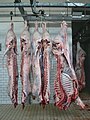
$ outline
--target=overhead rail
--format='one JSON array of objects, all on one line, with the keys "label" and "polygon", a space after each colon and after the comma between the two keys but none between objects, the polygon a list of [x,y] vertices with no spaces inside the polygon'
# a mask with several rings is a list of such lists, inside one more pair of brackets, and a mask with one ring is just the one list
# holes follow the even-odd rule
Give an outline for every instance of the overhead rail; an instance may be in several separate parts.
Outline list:
[{"label": "overhead rail", "polygon": [[0,17],[23,17],[28,21],[37,21],[35,20],[39,21],[43,20],[44,21],[57,21],[64,20],[68,21],[81,20],[83,21],[88,20],[90,19],[90,15],[81,16],[77,16],[67,15],[69,16],[65,15],[63,16],[59,14],[55,15],[57,14],[50,14],[50,15],[45,17],[41,16],[37,17],[33,14],[11,14],[13,15],[9,14],[0,14]]},{"label": "overhead rail", "polygon": [[[90,15],[84,14],[84,16],[82,12],[75,12],[75,15],[74,12],[71,12],[69,15],[68,8],[83,8],[83,10],[86,10],[86,8],[90,8],[90,3],[72,3],[69,1],[63,2],[65,3],[57,2],[38,2],[35,0],[30,0],[30,3],[22,3],[21,0],[15,0],[15,2],[13,3],[4,3],[0,4],[0,9],[3,8],[15,8],[16,11],[16,7],[17,9],[18,7],[21,14],[17,14],[15,10],[13,14],[14,15],[6,14],[0,14],[0,17],[18,17],[22,16],[24,20],[30,21],[34,21],[36,20],[41,21],[39,20],[53,21],[57,21],[64,20],[68,21],[71,20],[69,21],[78,20],[86,20],[90,19]],[[56,7],[63,8],[63,7],[67,8],[67,9],[66,13],[62,14],[61,13],[53,14],[48,13],[47,15],[44,10],[45,9],[41,9],[42,8],[44,7]],[[32,11],[32,14],[28,14],[27,11],[24,10],[25,7],[31,7]],[[39,9],[39,11],[35,9],[38,7],[40,7],[40,11]]]},{"label": "overhead rail", "polygon": [[[36,7],[62,7],[75,8],[77,7],[82,8],[90,8],[90,3],[78,3],[64,2],[65,3],[57,2],[36,2]],[[13,7],[30,7],[34,6],[34,4],[30,5],[32,4],[26,3],[0,3],[0,8],[4,8]]]}]

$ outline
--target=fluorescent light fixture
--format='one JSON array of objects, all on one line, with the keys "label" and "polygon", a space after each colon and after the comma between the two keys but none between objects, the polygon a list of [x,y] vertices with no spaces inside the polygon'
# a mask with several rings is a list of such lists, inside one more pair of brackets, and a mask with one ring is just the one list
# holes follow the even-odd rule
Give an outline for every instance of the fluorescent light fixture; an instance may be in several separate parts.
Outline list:
[{"label": "fluorescent light fixture", "polygon": [[73,12],[72,14],[72,18],[82,18],[82,12]]}]

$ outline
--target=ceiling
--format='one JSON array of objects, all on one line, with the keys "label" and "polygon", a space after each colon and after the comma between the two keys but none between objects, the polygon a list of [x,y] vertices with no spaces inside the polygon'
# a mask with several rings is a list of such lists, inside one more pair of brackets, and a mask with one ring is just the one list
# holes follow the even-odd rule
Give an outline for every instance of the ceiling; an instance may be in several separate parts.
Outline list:
[{"label": "ceiling", "polygon": [[[36,0],[39,2],[66,2],[66,0]],[[68,0],[71,2],[77,3],[75,2],[80,3],[90,3],[90,0]],[[0,0],[0,3],[13,3],[15,1],[13,0],[7,0],[9,1],[5,0]],[[29,2],[29,0],[20,0],[23,2]]]},{"label": "ceiling", "polygon": [[[14,15],[16,14],[16,16],[14,16],[13,15],[12,20],[16,23],[15,28],[16,28],[16,32],[19,33],[19,31],[21,32],[24,20],[23,18],[26,18],[26,16],[21,16],[21,13],[19,8],[18,7],[14,8],[16,7],[9,7],[11,8],[7,7],[3,8],[3,7],[1,8],[0,6],[0,22],[4,27],[0,29],[4,29],[4,30],[0,30],[4,33],[5,29],[6,29],[7,32],[9,26],[8,22],[9,24],[11,20],[10,13],[12,11]],[[63,15],[68,13],[70,16],[72,13],[72,11],[81,12],[82,10],[83,14],[87,14],[89,15],[87,19],[90,19],[90,8],[72,8],[74,9],[67,7],[69,8],[61,7],[41,7],[43,6],[36,8],[37,11],[42,10],[44,10],[47,16],[49,14],[53,16],[51,18],[49,15],[50,20],[49,18],[49,21],[52,22],[55,20],[52,18],[56,18],[55,21],[57,20],[60,21],[61,19],[60,14],[64,14]],[[77,18],[72,22],[73,24],[72,23],[73,31],[73,38],[74,40],[79,39],[79,34],[76,33],[80,33],[82,34],[84,30],[85,26],[86,25],[87,25],[85,21],[84,20],[81,24],[81,21],[84,19],[80,18],[80,21],[78,21],[79,19]],[[54,3],[52,4],[57,3],[64,3],[68,1],[69,3],[85,3],[83,4],[88,3],[90,3],[90,0],[67,0],[67,1],[65,0],[35,0],[38,1],[40,3],[44,2],[43,3],[43,4],[46,3],[50,3],[48,4]],[[6,5],[7,4],[14,4],[14,1],[16,0],[0,0],[0,5],[2,4]],[[33,14],[31,8],[32,7],[24,7],[24,11],[28,12],[26,13],[29,14]],[[33,21],[38,19],[35,15],[34,18],[33,17],[34,16],[29,16],[28,18],[30,21],[31,22],[35,22]],[[86,37],[89,38],[90,38],[89,35],[90,37],[90,31],[89,34],[87,36],[85,36],[87,32],[87,30],[84,35],[84,36],[83,40],[87,41],[90,39],[86,40]],[[21,0],[22,3],[28,3],[29,6],[30,4],[30,0]],[[39,21],[41,21],[42,23],[43,18],[41,17],[40,16]],[[55,27],[56,24],[50,23],[49,25],[50,27],[50,24]],[[67,16],[64,18],[63,16],[62,19],[67,20]],[[45,21],[47,17],[48,18],[46,15],[45,19]],[[88,23],[89,25],[90,27],[90,22]],[[8,26],[6,26],[6,22],[8,25]],[[31,17],[34,19],[32,19],[31,21],[31,19]],[[18,13],[19,16],[17,16]],[[53,22],[56,23],[58,22]],[[23,11],[22,9],[21,11]],[[77,21],[75,20],[77,19]],[[5,26],[4,24],[5,22]],[[21,28],[20,26],[21,24]],[[76,37],[77,35],[77,39]]]},{"label": "ceiling", "polygon": [[[47,16],[51,14],[52,16],[48,19],[51,20],[52,20],[53,17],[57,17],[56,19],[60,18],[58,17],[62,18],[59,16],[57,15],[62,14],[71,14],[72,10],[72,9],[68,7],[69,8],[61,7],[53,7],[55,8],[51,7],[41,7],[43,6],[36,8],[36,11],[43,10],[44,10],[44,11]],[[10,21],[10,16],[7,15],[10,15],[10,11],[12,11],[14,15],[15,14],[17,15],[18,13],[18,17],[16,16],[13,17],[13,20],[16,21],[23,21],[23,17],[19,15],[21,14],[20,9],[13,7],[9,7],[11,8],[7,7],[3,8],[4,7],[0,8],[0,22]],[[77,3],[90,3],[90,0],[67,0],[67,1],[65,0],[35,0],[39,3],[44,3],[42,4],[46,3],[50,3],[48,4],[54,3],[52,4],[56,3],[54,4],[58,3],[56,4],[60,3],[64,3],[68,1],[69,3],[74,3],[72,4]],[[7,0],[9,1],[5,0],[0,0],[0,4],[6,4],[4,5],[9,4],[13,4],[15,0]],[[31,7],[24,7],[24,11],[28,14],[32,14],[32,12]],[[22,3],[28,3],[30,6],[30,0],[21,0]],[[36,19],[36,17],[32,17],[32,18],[31,22],[32,21]],[[77,12],[78,10],[78,8],[80,12],[81,11],[81,7],[80,9],[78,7]],[[90,7],[89,9],[86,11],[90,11]],[[29,16],[28,18],[29,20],[31,16]],[[67,15],[66,17],[63,19],[67,19]],[[73,10],[73,11],[77,9],[76,8],[74,9]],[[45,17],[46,19],[48,18],[46,17]]]}]

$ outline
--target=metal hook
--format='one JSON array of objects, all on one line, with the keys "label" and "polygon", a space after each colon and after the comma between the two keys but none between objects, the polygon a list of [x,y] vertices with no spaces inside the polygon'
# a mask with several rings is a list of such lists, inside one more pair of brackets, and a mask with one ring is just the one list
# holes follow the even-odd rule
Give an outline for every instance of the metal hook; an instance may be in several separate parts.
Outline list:
[{"label": "metal hook", "polygon": [[11,11],[10,10],[11,21],[12,21],[13,12]]}]

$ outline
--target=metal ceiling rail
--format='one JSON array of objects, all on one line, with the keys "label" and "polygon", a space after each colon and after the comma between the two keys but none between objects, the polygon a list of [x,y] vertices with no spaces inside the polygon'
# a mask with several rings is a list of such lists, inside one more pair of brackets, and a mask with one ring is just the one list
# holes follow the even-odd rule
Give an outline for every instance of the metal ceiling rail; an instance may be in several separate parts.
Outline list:
[{"label": "metal ceiling rail", "polygon": [[[54,2],[53,3],[51,2],[36,2],[36,7],[62,7],[75,8],[77,7],[82,8],[90,8],[90,3],[85,3],[87,4],[81,3],[73,3],[67,2],[63,3],[57,2],[58,3]],[[29,3],[1,3],[0,6],[0,8],[4,8],[13,7],[31,7],[31,4]],[[34,6],[33,4],[32,6]]]},{"label": "metal ceiling rail", "polygon": [[29,21],[37,21],[35,20],[40,21],[40,20],[45,21],[55,21],[53,22],[63,20],[68,21],[81,20],[83,21],[88,20],[90,19],[90,15],[86,15],[85,17],[78,16],[80,17],[74,17],[70,15],[68,16],[54,15],[56,16],[51,15],[47,17],[42,17],[44,18],[40,17],[42,18],[38,17],[35,19],[35,16],[27,16],[26,20]]},{"label": "metal ceiling rail", "polygon": [[6,14],[0,14],[0,17],[12,17],[10,16],[15,17],[26,17],[24,18],[28,21],[37,21],[35,20],[40,21],[57,21],[64,20],[68,21],[79,20],[86,21],[84,20],[89,20],[90,19],[90,15],[80,16],[78,16],[68,15],[69,16],[65,15],[63,16],[59,14],[55,15],[57,14],[49,14],[51,15],[44,17],[46,16],[41,16],[37,17],[33,14],[25,14],[27,15],[23,14],[12,14],[14,15]]}]

